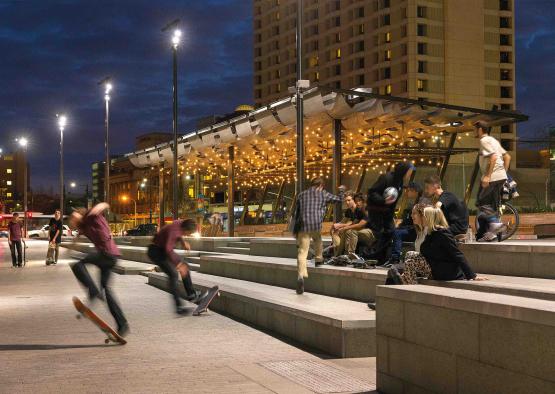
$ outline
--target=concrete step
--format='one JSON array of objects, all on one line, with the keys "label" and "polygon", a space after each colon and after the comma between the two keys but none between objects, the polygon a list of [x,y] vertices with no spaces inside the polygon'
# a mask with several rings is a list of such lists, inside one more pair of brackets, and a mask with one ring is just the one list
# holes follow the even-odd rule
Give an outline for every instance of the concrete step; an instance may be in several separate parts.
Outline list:
[{"label": "concrete step", "polygon": [[125,260],[118,260],[117,265],[111,270],[114,272],[123,275],[141,275],[147,272],[151,272],[155,270],[156,266],[155,265],[138,262]]},{"label": "concrete step", "polygon": [[495,293],[523,297],[555,301],[555,280],[508,276],[490,275],[486,275],[489,280],[485,281],[450,281],[450,282],[430,280],[421,280],[422,284],[442,287],[463,289],[489,293]]},{"label": "concrete step", "polygon": [[226,246],[233,247],[250,248],[250,241],[238,241],[236,242],[228,242],[228,245]]},{"label": "concrete step", "polygon": [[250,248],[244,247],[239,247],[224,246],[220,247],[216,247],[216,251],[222,253],[242,254],[246,255],[250,254]]},{"label": "concrete step", "polygon": [[[220,297],[216,298],[211,305],[210,309],[284,336],[296,342],[338,357],[364,357],[375,356],[375,312],[368,309],[365,303],[344,300],[311,293],[298,295],[292,290],[234,279],[197,273],[192,277],[195,287],[205,290],[215,285],[220,286]],[[167,292],[169,282],[164,274],[150,273],[148,283]],[[181,291],[184,291],[180,282]]]},{"label": "concrete step", "polygon": [[555,357],[555,302],[514,296],[431,286],[413,285],[409,286],[379,286],[377,294],[377,389],[379,393],[422,392],[422,387],[426,387],[426,392],[447,393],[555,393],[554,369]]},{"label": "concrete step", "polygon": [[[207,274],[249,281],[257,283],[294,289],[296,285],[297,273],[296,259],[260,256],[236,255],[201,255],[200,260],[200,272]],[[305,290],[315,293],[335,297],[366,302],[374,299],[376,286],[384,284],[386,278],[387,270],[379,269],[371,269],[367,270],[344,267],[326,266],[315,267],[308,266],[309,277],[305,282]]]}]

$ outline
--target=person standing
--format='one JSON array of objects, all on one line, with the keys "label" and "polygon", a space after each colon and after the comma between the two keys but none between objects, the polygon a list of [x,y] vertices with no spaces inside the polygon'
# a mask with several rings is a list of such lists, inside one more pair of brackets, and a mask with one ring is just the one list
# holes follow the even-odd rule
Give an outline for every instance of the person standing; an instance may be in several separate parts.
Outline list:
[{"label": "person standing", "polygon": [[495,138],[490,135],[491,129],[480,122],[475,123],[476,131],[476,136],[480,141],[479,162],[480,170],[482,175],[476,203],[478,210],[477,216],[479,227],[476,235],[477,241],[488,242],[496,239],[498,233],[504,231],[505,227],[499,220],[498,213],[503,186],[507,179],[507,171],[509,168],[511,157]]},{"label": "person standing", "polygon": [[[71,268],[78,281],[86,287],[88,291],[89,305],[98,300],[106,301],[109,309],[117,325],[117,331],[120,336],[125,336],[129,331],[129,325],[109,285],[109,281],[112,273],[112,269],[115,265],[120,254],[118,249],[112,237],[108,222],[102,214],[109,206],[107,203],[99,203],[89,210],[82,208],[75,210],[70,217],[70,224],[72,228],[76,228],[92,242],[96,248],[96,252],[90,253],[80,261],[71,265]],[[90,264],[97,266],[100,270],[100,291],[91,277],[85,265]]]},{"label": "person standing", "polygon": [[56,210],[54,214],[54,218],[51,219],[49,223],[49,242],[47,254],[46,259],[46,265],[57,264],[58,260],[59,252],[59,247],[62,239],[63,231],[63,224],[61,218],[61,214],[60,210]]},{"label": "person standing", "polygon": [[206,292],[202,293],[194,289],[191,278],[189,266],[186,262],[182,262],[179,256],[175,253],[174,249],[178,243],[182,243],[186,250],[190,250],[190,246],[187,242],[183,240],[183,236],[189,236],[197,231],[197,223],[192,219],[177,220],[170,224],[163,227],[155,236],[152,243],[148,248],[148,255],[152,262],[161,268],[164,273],[168,276],[170,291],[174,299],[176,308],[176,314],[182,314],[187,313],[188,308],[182,305],[181,298],[179,294],[177,285],[178,281],[178,271],[181,276],[184,287],[187,294],[185,299],[194,303],[198,303],[206,296]]},{"label": "person standing", "polygon": [[443,190],[440,177],[436,175],[431,175],[424,179],[425,191],[425,195],[430,198],[433,205],[441,209],[449,225],[449,229],[454,237],[458,238],[466,234],[469,226],[469,213],[465,204],[453,193]]},{"label": "person standing", "polygon": [[13,219],[9,222],[8,227],[8,242],[10,247],[12,262],[13,267],[22,267],[23,263],[22,252],[22,238],[23,228],[21,223],[19,219],[19,215],[17,212],[13,214]]},{"label": "person standing", "polygon": [[297,294],[304,294],[304,278],[308,278],[307,263],[307,259],[311,238],[314,243],[315,257],[315,265],[318,266],[323,263],[323,247],[321,234],[322,224],[326,210],[328,204],[334,202],[342,202],[345,186],[339,186],[339,195],[334,195],[324,190],[324,180],[318,177],[311,180],[309,188],[299,194],[296,200],[295,226],[293,232],[297,240],[297,266],[298,270],[297,289]]},{"label": "person standing", "polygon": [[[367,206],[369,227],[378,240],[374,249],[374,256],[380,264],[384,264],[387,257],[387,251],[395,228],[394,219],[396,205],[402,195],[403,185],[408,184],[415,169],[414,165],[409,162],[400,162],[395,167],[393,171],[380,175],[374,184],[369,188],[367,198],[368,199]],[[397,192],[397,196],[384,197],[385,191],[390,188],[394,188]]]}]

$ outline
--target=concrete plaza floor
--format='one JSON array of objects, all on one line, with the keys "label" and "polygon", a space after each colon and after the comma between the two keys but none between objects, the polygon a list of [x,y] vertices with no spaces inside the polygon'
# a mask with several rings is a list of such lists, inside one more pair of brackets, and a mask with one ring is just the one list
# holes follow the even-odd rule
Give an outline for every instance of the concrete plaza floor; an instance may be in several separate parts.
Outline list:
[{"label": "concrete plaza floor", "polygon": [[[74,294],[83,298],[85,293],[76,281],[68,265],[73,260],[68,249],[60,249],[60,260],[57,266],[45,266],[46,241],[28,241],[28,262],[25,268],[12,268],[8,244],[4,238],[0,243],[0,393],[86,392],[95,393],[167,393],[171,392],[208,393],[249,393],[372,392],[375,387],[375,358],[333,360],[298,348],[248,326],[212,312],[202,317],[176,317],[168,294],[147,285],[145,276],[114,274],[112,284],[131,327],[127,346],[105,345],[103,334],[87,320],[76,320],[71,298]],[[96,310],[112,325],[112,319],[104,305],[97,305]]]}]

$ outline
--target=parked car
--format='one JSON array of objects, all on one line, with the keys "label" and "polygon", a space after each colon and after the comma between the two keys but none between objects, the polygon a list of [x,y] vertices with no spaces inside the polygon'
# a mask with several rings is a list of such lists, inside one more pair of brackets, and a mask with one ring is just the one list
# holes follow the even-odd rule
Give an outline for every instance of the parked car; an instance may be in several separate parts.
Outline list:
[{"label": "parked car", "polygon": [[8,238],[8,232],[3,230],[1,231],[0,232],[0,238]]},{"label": "parked car", "polygon": [[158,225],[156,224],[141,224],[136,227],[125,231],[124,235],[129,236],[151,236],[156,234],[158,230]]},{"label": "parked car", "polygon": [[[41,229],[29,230],[28,233],[28,237],[31,238],[48,238],[49,234],[49,225],[45,225],[40,228]],[[63,225],[63,236],[76,236],[78,231],[72,230],[67,225]]]}]

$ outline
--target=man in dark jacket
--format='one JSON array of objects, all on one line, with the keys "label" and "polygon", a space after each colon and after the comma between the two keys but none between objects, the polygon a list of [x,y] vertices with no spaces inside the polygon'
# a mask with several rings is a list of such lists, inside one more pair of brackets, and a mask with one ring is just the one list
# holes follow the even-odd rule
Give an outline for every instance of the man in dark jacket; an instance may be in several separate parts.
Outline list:
[{"label": "man in dark jacket", "polygon": [[440,177],[436,175],[431,175],[424,180],[425,188],[425,195],[432,199],[432,204],[441,209],[449,225],[449,229],[456,238],[466,234],[469,224],[469,213],[466,206],[455,194],[443,190]]},{"label": "man in dark jacket", "polygon": [[[393,171],[380,175],[375,183],[369,188],[367,198],[368,226],[379,240],[374,248],[375,253],[374,257],[383,263],[386,257],[386,251],[392,236],[393,231],[395,227],[394,222],[395,207],[401,196],[404,184],[408,184],[415,169],[413,164],[409,162],[400,162],[395,167]],[[398,193],[397,197],[384,197],[385,190],[391,187],[395,188]]]}]

